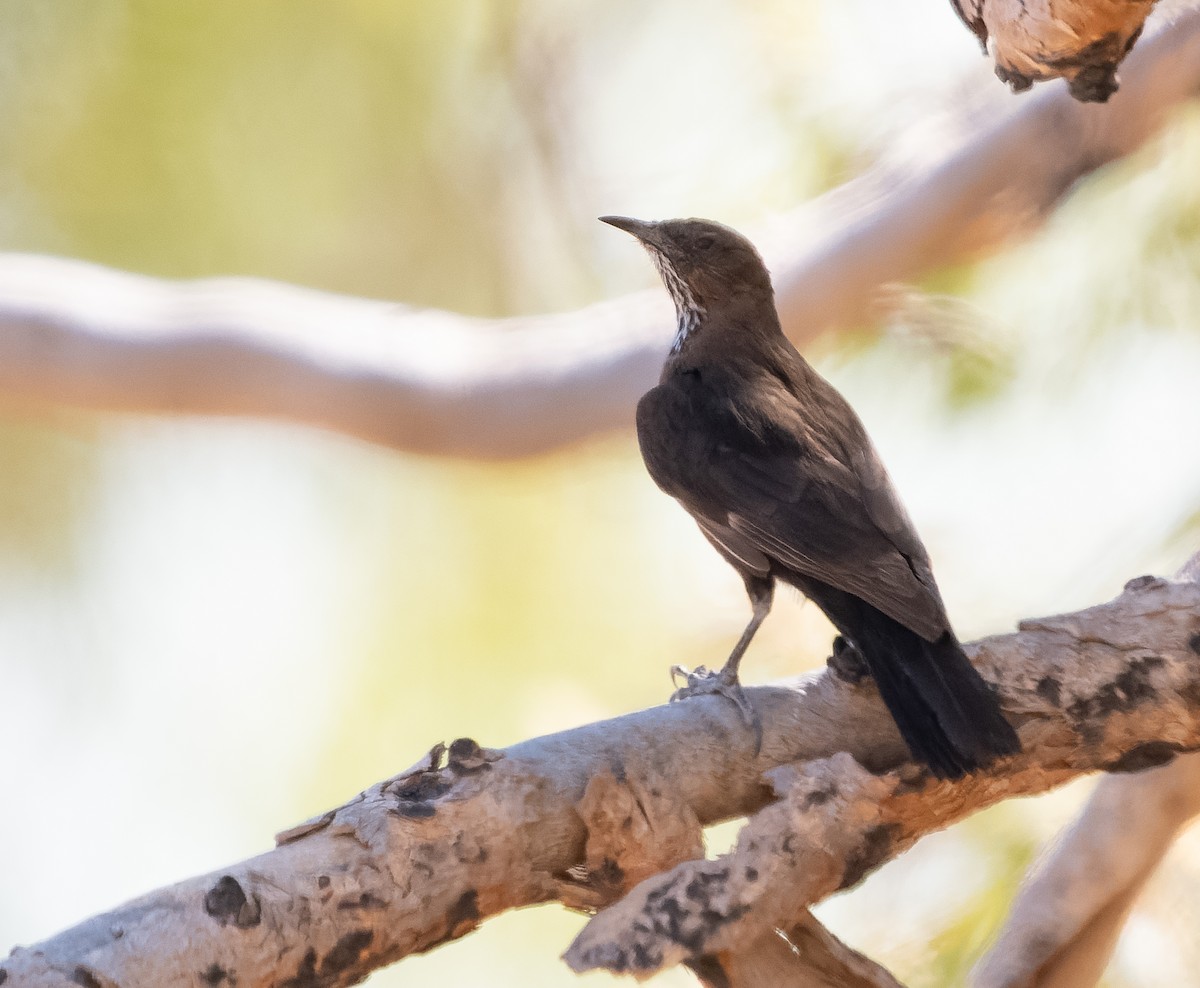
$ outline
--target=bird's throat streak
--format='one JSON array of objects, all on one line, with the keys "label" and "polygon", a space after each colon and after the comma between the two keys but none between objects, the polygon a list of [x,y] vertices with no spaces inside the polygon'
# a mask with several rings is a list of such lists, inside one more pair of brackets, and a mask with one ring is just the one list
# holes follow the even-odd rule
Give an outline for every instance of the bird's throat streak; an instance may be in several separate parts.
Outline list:
[{"label": "bird's throat streak", "polygon": [[652,257],[665,285],[675,304],[677,315],[677,331],[672,343],[671,354],[679,353],[688,336],[693,333],[704,317],[705,310],[684,279],[680,277],[668,260],[656,251],[651,251]]}]

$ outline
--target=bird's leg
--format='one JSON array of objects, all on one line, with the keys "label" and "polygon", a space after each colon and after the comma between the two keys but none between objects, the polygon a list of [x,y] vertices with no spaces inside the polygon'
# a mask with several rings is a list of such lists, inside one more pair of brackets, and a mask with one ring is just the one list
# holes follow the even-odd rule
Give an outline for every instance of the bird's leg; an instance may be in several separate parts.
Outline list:
[{"label": "bird's leg", "polygon": [[683,675],[686,685],[676,690],[671,699],[675,701],[698,695],[717,693],[725,696],[736,704],[748,724],[759,730],[758,720],[739,683],[738,670],[742,657],[758,629],[769,613],[772,605],[774,581],[770,577],[750,576],[744,578],[753,609],[751,618],[722,668],[712,673],[702,665],[691,671],[679,665],[672,667],[672,678]]}]

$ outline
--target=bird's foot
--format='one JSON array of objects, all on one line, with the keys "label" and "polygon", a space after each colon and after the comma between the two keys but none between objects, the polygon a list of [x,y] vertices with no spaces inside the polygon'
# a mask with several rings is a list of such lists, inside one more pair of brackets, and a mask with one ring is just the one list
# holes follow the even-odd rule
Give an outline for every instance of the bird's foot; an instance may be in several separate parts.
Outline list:
[{"label": "bird's foot", "polygon": [[871,674],[865,658],[856,645],[843,636],[839,635],[833,639],[831,654],[827,660],[827,665],[838,678],[844,681],[857,684]]},{"label": "bird's foot", "polygon": [[749,702],[735,672],[725,668],[712,672],[702,665],[690,670],[680,665],[674,665],[671,670],[672,681],[677,683],[682,676],[684,685],[676,689],[669,700],[675,702],[696,696],[716,694],[726,697],[738,708],[744,722],[755,730],[756,736],[761,742],[761,727],[758,716]]}]

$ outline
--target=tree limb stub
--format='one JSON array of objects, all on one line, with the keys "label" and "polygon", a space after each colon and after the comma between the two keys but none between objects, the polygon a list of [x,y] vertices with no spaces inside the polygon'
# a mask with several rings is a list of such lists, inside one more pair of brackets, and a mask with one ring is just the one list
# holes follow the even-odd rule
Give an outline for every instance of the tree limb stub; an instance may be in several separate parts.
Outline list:
[{"label": "tree limb stub", "polygon": [[969,0],[950,0],[953,7],[994,61],[996,75],[1016,93],[1029,89],[1034,81],[1058,78],[1066,79],[1071,96],[1082,102],[1106,102],[1119,87],[1117,68],[1141,35],[1156,0]]},{"label": "tree limb stub", "polygon": [[[180,283],[123,273],[79,261],[24,255],[0,255],[0,400],[36,410],[59,406],[118,411],[250,416],[304,423],[411,452],[481,458],[524,457],[632,425],[635,401],[655,380],[673,328],[670,301],[661,290],[639,293],[567,314],[488,321],[241,278]],[[1077,179],[1141,146],[1163,126],[1170,109],[1200,93],[1200,14],[1193,12],[1139,46],[1127,62],[1122,95],[1103,108],[1081,107],[1063,91],[1049,89],[997,122],[990,121],[919,174],[870,173],[776,223],[767,238],[784,330],[801,347],[822,332],[874,316],[887,286],[973,256],[1025,232],[1060,203]]]},{"label": "tree limb stub", "polygon": [[[1086,771],[1140,769],[1200,746],[1200,584],[1143,577],[1131,582],[1115,601],[1072,614],[1025,622],[1017,632],[976,642],[967,651],[998,692],[1022,739],[1026,753],[958,783],[938,782],[912,764],[871,683],[844,682],[828,670],[787,685],[749,688],[764,729],[761,751],[733,706],[714,696],[658,707],[490,752],[465,739],[434,751],[410,771],[374,786],[345,805],[281,835],[277,848],[233,867],[159,890],[13,954],[0,965],[0,982],[9,988],[69,984],[125,988],[156,984],[218,985],[235,976],[239,985],[348,985],[382,965],[463,935],[500,910],[554,900],[599,911],[566,953],[577,969],[601,967],[644,975],[679,960],[706,966],[739,960],[738,946],[804,923],[808,905],[856,881],[927,833],[1002,799],[1046,790]],[[699,826],[752,813],[733,853],[711,861],[699,858]]]}]

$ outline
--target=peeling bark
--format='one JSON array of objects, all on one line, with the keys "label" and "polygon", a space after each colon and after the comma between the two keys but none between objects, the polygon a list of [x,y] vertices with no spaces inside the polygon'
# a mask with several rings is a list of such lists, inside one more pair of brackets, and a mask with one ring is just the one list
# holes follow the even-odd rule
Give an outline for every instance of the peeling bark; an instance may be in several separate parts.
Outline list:
[{"label": "peeling bark", "polygon": [[[736,709],[718,697],[699,697],[491,751],[465,739],[435,748],[414,768],[279,836],[277,848],[243,863],[154,892],[12,955],[0,964],[5,988],[70,984],[159,985],[349,985],[384,964],[457,938],[504,909],[556,900],[597,912],[565,956],[575,969],[599,967],[645,975],[667,964],[688,962],[711,984],[748,985],[767,963],[785,972],[775,930],[788,930],[796,961],[783,984],[820,985],[821,971],[856,972],[863,984],[887,984],[882,973],[809,923],[807,906],[858,880],[926,834],[998,800],[1045,790],[1087,771],[1128,769],[1200,747],[1200,584],[1143,577],[1107,604],[1068,615],[1025,622],[1017,632],[966,646],[1020,732],[1025,753],[957,783],[939,782],[911,762],[871,682],[846,681],[828,670],[788,685],[747,688],[763,727],[761,750]],[[702,860],[697,827],[751,814],[732,854]]]}]

